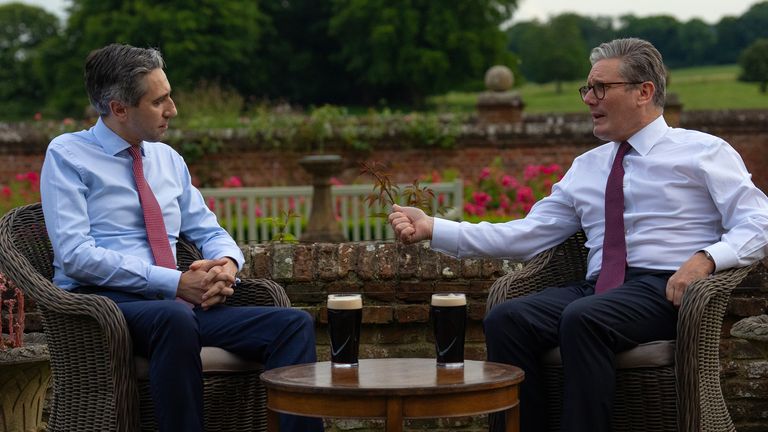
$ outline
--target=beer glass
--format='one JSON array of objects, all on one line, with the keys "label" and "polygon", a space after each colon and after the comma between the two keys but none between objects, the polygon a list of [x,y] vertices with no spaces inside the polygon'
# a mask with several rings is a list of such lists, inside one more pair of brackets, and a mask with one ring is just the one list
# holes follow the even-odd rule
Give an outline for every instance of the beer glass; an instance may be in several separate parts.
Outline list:
[{"label": "beer glass", "polygon": [[330,294],[327,301],[328,325],[331,347],[331,362],[334,367],[356,367],[358,363],[358,358],[362,312],[362,299],[360,294]]},{"label": "beer glass", "polygon": [[464,294],[432,294],[430,313],[434,332],[437,366],[439,367],[454,368],[463,367],[465,332],[467,313],[466,298]]}]

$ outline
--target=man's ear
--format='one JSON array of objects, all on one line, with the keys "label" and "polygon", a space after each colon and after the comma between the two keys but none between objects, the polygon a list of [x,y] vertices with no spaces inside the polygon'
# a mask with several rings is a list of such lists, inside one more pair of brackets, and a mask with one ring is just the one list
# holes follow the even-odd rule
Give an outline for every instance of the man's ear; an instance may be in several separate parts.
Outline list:
[{"label": "man's ear", "polygon": [[109,104],[110,110],[112,115],[116,118],[122,121],[127,117],[127,107],[121,102],[115,100],[111,100]]},{"label": "man's ear", "polygon": [[638,99],[638,105],[645,105],[649,103],[652,103],[655,92],[655,85],[651,81],[647,81],[640,84],[640,91]]}]

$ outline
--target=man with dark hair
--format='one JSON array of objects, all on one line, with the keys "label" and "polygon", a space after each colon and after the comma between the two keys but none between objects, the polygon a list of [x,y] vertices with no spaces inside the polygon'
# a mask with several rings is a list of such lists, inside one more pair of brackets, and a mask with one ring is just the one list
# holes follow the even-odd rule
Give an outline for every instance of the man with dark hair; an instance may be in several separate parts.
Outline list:
[{"label": "man with dark hair", "polygon": [[[721,138],[695,131],[668,127],[662,115],[665,97],[665,70],[660,53],[647,41],[631,38],[603,43],[591,52],[592,68],[580,95],[592,115],[594,136],[608,142],[576,158],[562,180],[553,186],[551,195],[535,204],[526,218],[498,224],[458,223],[430,217],[416,208],[395,206],[389,218],[399,240],[409,243],[430,238],[432,248],[457,257],[478,255],[526,259],[557,245],[581,229],[586,233],[589,252],[586,280],[505,302],[491,310],[484,320],[488,360],[519,365],[527,375],[521,387],[521,431],[532,432],[547,431],[545,391],[538,360],[544,351],[559,345],[563,363],[564,385],[562,431],[609,432],[615,383],[614,354],[650,341],[675,338],[677,314],[684,290],[694,281],[705,278],[715,271],[750,264],[766,256],[768,241],[768,199],[753,183],[738,153]],[[497,422],[497,430],[503,430],[503,422]]]},{"label": "man with dark hair", "polygon": [[[223,304],[236,288],[236,275],[245,259],[233,239],[220,226],[198,190],[192,185],[189,171],[179,153],[159,141],[177,113],[160,51],[115,44],[91,52],[85,63],[85,81],[90,101],[101,117],[90,130],[64,134],[51,141],[46,154],[41,177],[41,195],[46,224],[54,251],[54,283],[68,291],[103,295],[115,301],[127,321],[136,353],[149,359],[150,388],[160,431],[203,431],[203,385],[200,352],[202,345],[220,347],[244,358],[260,361],[268,368],[316,361],[313,319],[305,312],[289,308],[259,307],[229,307]],[[205,259],[194,262],[185,273],[176,269],[175,246],[182,235],[200,249]],[[281,415],[281,431],[323,431],[321,420]]]}]

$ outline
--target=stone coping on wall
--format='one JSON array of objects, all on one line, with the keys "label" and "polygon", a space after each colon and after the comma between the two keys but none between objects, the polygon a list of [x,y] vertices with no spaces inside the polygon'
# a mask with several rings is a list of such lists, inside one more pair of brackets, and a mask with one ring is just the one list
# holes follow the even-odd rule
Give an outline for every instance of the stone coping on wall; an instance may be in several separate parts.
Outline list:
[{"label": "stone coping on wall", "polygon": [[[581,113],[524,114],[522,122],[517,124],[506,123],[496,124],[485,124],[478,122],[476,116],[470,116],[466,122],[461,125],[456,145],[475,145],[479,140],[486,143],[503,142],[507,145],[511,143],[522,145],[545,145],[550,142],[547,138],[559,138],[578,141],[587,140],[596,141],[592,134],[592,123],[589,115],[586,111]],[[681,122],[682,127],[718,134],[726,133],[765,132],[768,121],[768,110],[743,110],[682,111]],[[0,122],[0,154],[36,154],[44,151],[50,139],[64,131],[60,124],[48,121],[43,124],[35,122],[12,123]],[[229,150],[261,148],[265,144],[260,141],[257,135],[246,129],[221,128],[204,131],[184,131],[173,128],[168,134],[169,139],[195,141],[204,136],[212,137],[226,142]],[[389,148],[401,142],[393,128],[392,133],[372,143],[373,147],[380,146]],[[325,144],[325,150],[334,149],[334,143],[332,139]],[[299,148],[307,148],[304,144]]]}]

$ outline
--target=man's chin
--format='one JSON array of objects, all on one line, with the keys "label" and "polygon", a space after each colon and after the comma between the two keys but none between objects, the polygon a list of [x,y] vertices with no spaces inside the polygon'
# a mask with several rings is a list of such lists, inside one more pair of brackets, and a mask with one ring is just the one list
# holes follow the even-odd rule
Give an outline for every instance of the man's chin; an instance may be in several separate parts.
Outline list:
[{"label": "man's chin", "polygon": [[605,131],[600,130],[597,126],[593,126],[593,135],[600,140],[609,141],[611,140],[605,136]]}]

